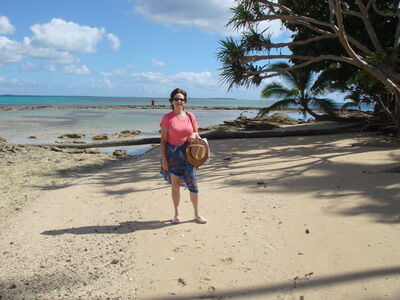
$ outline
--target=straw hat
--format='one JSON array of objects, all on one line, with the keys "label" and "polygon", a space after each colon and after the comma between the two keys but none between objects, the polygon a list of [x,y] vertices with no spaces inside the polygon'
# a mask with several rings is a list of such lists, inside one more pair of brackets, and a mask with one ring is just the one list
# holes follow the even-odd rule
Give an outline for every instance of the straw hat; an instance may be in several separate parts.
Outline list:
[{"label": "straw hat", "polygon": [[197,138],[188,142],[186,149],[186,157],[188,161],[192,166],[196,167],[201,165],[206,161],[209,156],[209,150],[208,145],[204,140]]}]

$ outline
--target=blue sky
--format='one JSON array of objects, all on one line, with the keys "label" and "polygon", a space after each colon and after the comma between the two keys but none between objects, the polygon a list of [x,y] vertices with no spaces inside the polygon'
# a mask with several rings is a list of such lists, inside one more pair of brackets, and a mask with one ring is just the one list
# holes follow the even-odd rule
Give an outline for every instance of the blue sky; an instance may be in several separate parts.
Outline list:
[{"label": "blue sky", "polygon": [[[218,70],[221,66],[216,57],[220,40],[229,34],[224,26],[230,17],[229,8],[233,6],[235,0],[1,0],[0,13],[0,94],[67,95],[120,96],[166,97],[174,87],[186,88],[190,97],[230,97],[242,99],[259,99],[261,87],[250,89],[241,88],[227,91],[227,87],[219,82]],[[276,23],[271,25],[272,33],[277,40],[287,39],[289,35]]]}]

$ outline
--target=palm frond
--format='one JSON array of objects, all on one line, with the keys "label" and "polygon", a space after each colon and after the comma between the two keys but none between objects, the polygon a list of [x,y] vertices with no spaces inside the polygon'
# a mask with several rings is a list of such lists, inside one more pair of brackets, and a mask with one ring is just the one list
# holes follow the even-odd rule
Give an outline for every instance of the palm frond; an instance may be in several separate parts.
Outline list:
[{"label": "palm frond", "polygon": [[228,90],[229,90],[234,86],[239,86],[242,84],[243,80],[243,75],[245,72],[245,68],[240,64],[232,64],[228,65],[224,65],[220,70],[220,81],[223,83],[228,84]]},{"label": "palm frond", "polygon": [[360,106],[360,104],[352,101],[344,103],[341,107],[341,109],[346,109],[351,107],[355,107],[359,108]]},{"label": "palm frond", "polygon": [[294,106],[298,106],[298,104],[295,98],[288,98],[281,100],[274,103],[268,107],[260,109],[258,116],[263,116],[267,114],[271,111],[277,110],[281,110],[289,108]]},{"label": "palm frond", "polygon": [[310,102],[313,106],[321,110],[329,115],[336,115],[336,112],[337,108],[334,101],[330,99],[326,99],[318,98],[314,97]]},{"label": "palm frond", "polygon": [[217,55],[217,59],[222,62],[222,66],[220,76],[221,81],[228,84],[228,90],[232,88],[235,85],[241,85],[243,81],[244,75],[246,71],[246,64],[242,64],[242,59],[245,55],[245,51],[241,43],[235,40],[231,37],[226,38],[226,39],[219,42],[221,46]]},{"label": "palm frond", "polygon": [[220,40],[219,42],[220,46],[218,53],[217,51],[217,59],[223,63],[221,64],[229,64],[241,62],[242,59],[245,55],[245,50],[242,44],[238,41],[237,41],[232,37],[228,37],[224,40]]},{"label": "palm frond", "polygon": [[226,24],[226,27],[230,27],[236,30],[240,30],[241,28],[245,28],[249,26],[249,24],[253,21],[255,21],[255,17],[248,8],[248,3],[245,2],[247,1],[240,1],[236,6],[230,9],[233,16],[231,20]]},{"label": "palm frond", "polygon": [[264,36],[262,32],[257,32],[254,28],[250,28],[250,30],[248,31],[243,33],[242,38],[242,44],[248,53],[249,52],[253,51],[257,51],[259,52],[265,50],[263,49],[269,50],[268,45],[271,44],[271,35]]},{"label": "palm frond", "polygon": [[264,87],[264,88],[261,92],[261,97],[267,99],[271,98],[275,98],[277,100],[285,98],[292,98],[297,96],[298,94],[298,90],[294,89],[289,89],[285,87],[280,83],[276,82],[273,82]]},{"label": "palm frond", "polygon": [[[287,83],[291,85],[291,87],[296,87],[297,85],[297,83],[293,73],[289,71],[286,71],[280,75],[282,79],[286,81]],[[284,62],[276,62],[278,63],[271,64],[269,67],[269,69],[285,69],[290,67],[290,65],[288,63]]]},{"label": "palm frond", "polygon": [[313,95],[316,96],[324,95],[328,92],[334,90],[333,85],[334,78],[340,78],[342,70],[338,68],[332,68],[334,67],[327,69],[320,73],[314,83],[310,89],[311,92],[312,90]]},{"label": "palm frond", "polygon": [[291,78],[295,79],[290,82],[295,85],[296,87],[304,93],[302,94],[307,94],[312,84],[313,80],[313,73],[310,69],[306,68],[301,68],[303,69],[297,69],[288,71],[288,73],[290,73]]}]

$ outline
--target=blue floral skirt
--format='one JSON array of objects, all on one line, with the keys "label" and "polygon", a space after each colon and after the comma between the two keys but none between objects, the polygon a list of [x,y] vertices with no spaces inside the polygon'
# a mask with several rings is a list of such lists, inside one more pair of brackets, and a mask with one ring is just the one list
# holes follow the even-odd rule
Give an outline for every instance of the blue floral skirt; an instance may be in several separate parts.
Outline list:
[{"label": "blue floral skirt", "polygon": [[188,188],[190,192],[195,193],[199,193],[197,182],[197,178],[195,168],[188,163],[185,153],[187,142],[186,142],[178,146],[173,146],[167,143],[166,146],[166,153],[169,166],[169,171],[164,171],[161,165],[161,173],[166,181],[171,184],[171,174],[181,178],[181,185]]}]

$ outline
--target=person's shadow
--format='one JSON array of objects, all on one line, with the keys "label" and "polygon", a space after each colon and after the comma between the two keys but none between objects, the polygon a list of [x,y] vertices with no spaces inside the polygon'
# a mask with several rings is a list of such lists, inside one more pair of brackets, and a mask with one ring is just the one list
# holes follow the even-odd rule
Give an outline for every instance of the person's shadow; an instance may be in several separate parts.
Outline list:
[{"label": "person's shadow", "polygon": [[191,221],[184,221],[177,224],[172,224],[170,220],[158,221],[160,220],[152,220],[148,221],[132,221],[122,222],[117,225],[90,226],[76,227],[54,230],[48,230],[41,233],[43,235],[53,235],[74,234],[78,235],[83,234],[125,234],[130,233],[141,230],[154,230],[159,229],[170,226],[175,226],[184,223],[193,222]]}]

